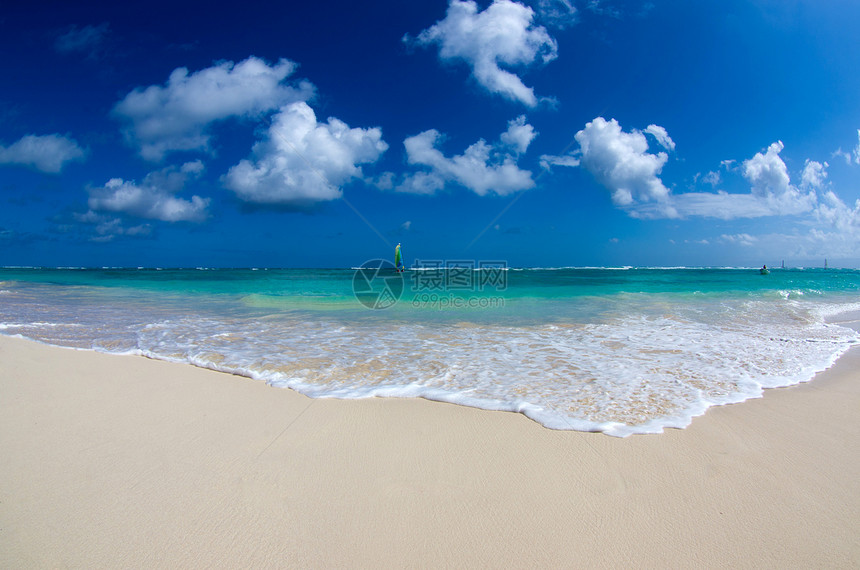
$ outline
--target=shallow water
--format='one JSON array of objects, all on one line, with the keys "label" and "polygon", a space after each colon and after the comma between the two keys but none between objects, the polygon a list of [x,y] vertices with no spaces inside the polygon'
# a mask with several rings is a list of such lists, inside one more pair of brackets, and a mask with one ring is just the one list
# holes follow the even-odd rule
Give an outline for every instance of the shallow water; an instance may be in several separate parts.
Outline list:
[{"label": "shallow water", "polygon": [[173,360],[251,377],[317,397],[360,398],[374,396],[422,397],[484,408],[518,411],[550,428],[598,431],[620,436],[685,426],[710,406],[761,396],[763,388],[789,385],[809,380],[860,339],[855,331],[827,322],[829,316],[860,309],[860,272],[853,270],[775,270],[763,277],[756,269],[690,268],[607,268],[515,269],[462,265],[398,274],[390,270],[322,269],[257,270],[243,269],[0,269],[0,332],[57,345]]}]

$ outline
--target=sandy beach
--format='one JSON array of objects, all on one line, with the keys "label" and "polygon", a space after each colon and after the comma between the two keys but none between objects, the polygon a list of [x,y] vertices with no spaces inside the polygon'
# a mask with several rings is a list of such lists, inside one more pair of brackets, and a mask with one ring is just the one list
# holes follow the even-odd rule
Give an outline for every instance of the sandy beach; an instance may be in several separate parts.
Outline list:
[{"label": "sandy beach", "polygon": [[710,410],[686,429],[621,439],[598,434],[549,430],[519,414],[485,411],[422,400],[372,399],[354,401],[314,399],[248,379],[167,362],[51,347],[15,338],[0,338],[0,568],[71,567],[522,567],[683,568],[688,567],[857,568],[860,558],[860,352],[855,348],[809,384],[766,391],[764,398]]}]

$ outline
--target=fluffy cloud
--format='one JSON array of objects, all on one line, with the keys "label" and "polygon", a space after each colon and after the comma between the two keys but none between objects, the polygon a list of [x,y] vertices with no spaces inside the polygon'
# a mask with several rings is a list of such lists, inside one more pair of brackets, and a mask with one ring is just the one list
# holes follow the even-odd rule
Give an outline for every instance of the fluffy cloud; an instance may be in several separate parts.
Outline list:
[{"label": "fluffy cloud", "polygon": [[[681,217],[709,217],[728,220],[746,218],[754,218],[779,215],[795,215],[811,212],[817,203],[815,189],[822,183],[826,175],[825,166],[813,161],[808,161],[803,174],[805,192],[792,184],[785,164],[779,154],[784,148],[782,142],[778,141],[769,146],[764,152],[760,152],[742,163],[740,171],[751,187],[749,193],[705,192],[692,192],[669,196],[669,201],[674,212]],[[647,207],[636,210],[640,217],[656,218],[663,217],[660,211]]]},{"label": "fluffy cloud", "polygon": [[[806,160],[800,176],[800,185],[793,184],[786,164],[780,155],[784,148],[782,141],[776,141],[747,160],[721,162],[729,173],[740,174],[749,185],[749,191],[744,193],[712,192],[692,192],[673,194],[667,190],[658,177],[666,158],[665,153],[648,154],[644,133],[652,135],[669,150],[673,145],[666,131],[651,125],[646,131],[625,133],[615,120],[607,121],[598,117],[575,135],[580,150],[564,156],[542,156],[542,164],[546,167],[554,165],[581,166],[590,171],[600,183],[612,192],[614,202],[634,217],[654,219],[666,218],[707,217],[728,220],[760,218],[770,216],[794,216],[792,223],[806,231],[757,235],[743,233],[722,235],[718,242],[747,247],[754,246],[758,253],[796,259],[831,258],[856,260],[860,235],[860,199],[851,205],[845,203],[831,190],[827,177],[828,163]],[[709,172],[701,181],[714,187],[722,184],[719,172]],[[780,221],[780,226],[789,227],[787,221]]]},{"label": "fluffy cloud", "polygon": [[533,187],[534,183],[530,171],[521,170],[517,165],[515,156],[502,150],[502,146],[513,149],[517,153],[524,152],[536,134],[531,126],[525,123],[524,116],[510,122],[507,131],[501,135],[502,144],[495,147],[481,140],[468,147],[463,154],[447,158],[437,147],[443,136],[437,131],[431,129],[404,140],[409,164],[429,167],[429,172],[419,172],[408,175],[397,191],[424,194],[432,194],[441,189],[449,182],[457,183],[482,196],[492,192],[502,195]]},{"label": "fluffy cloud", "polygon": [[765,153],[758,153],[751,159],[744,162],[743,167],[743,173],[745,177],[751,184],[752,195],[765,203],[774,215],[791,215],[809,211],[814,207],[816,200],[814,192],[805,195],[797,188],[791,185],[786,165],[779,155],[785,146],[780,140],[769,146]]},{"label": "fluffy cloud", "polygon": [[784,147],[782,141],[777,141],[769,146],[765,154],[758,153],[751,159],[744,162],[743,169],[744,176],[752,183],[752,193],[761,197],[784,194],[790,190],[790,181],[786,165],[779,156]]},{"label": "fluffy cloud", "polygon": [[249,202],[302,208],[323,201],[333,200],[342,197],[340,186],[352,179],[363,177],[359,164],[375,162],[388,147],[379,128],[352,128],[336,118],[329,118],[326,123],[318,123],[314,112],[305,102],[296,102],[282,108],[275,117],[265,139],[255,144],[253,150],[253,160],[244,160],[232,167],[224,179],[225,186],[235,192],[240,199]]},{"label": "fluffy cloud", "polygon": [[[660,205],[660,209],[666,216],[673,217],[674,213],[668,203],[669,191],[658,176],[669,157],[664,151],[654,154],[648,152],[648,142],[641,131],[623,132],[618,122],[614,119],[607,121],[601,117],[597,117],[576,134],[575,138],[580,146],[580,164],[594,176],[597,181],[611,192],[613,202],[618,206],[627,207],[639,202],[654,202]],[[651,125],[651,131],[662,132],[666,140],[671,141],[663,128]]]},{"label": "fluffy cloud", "polygon": [[819,189],[824,187],[827,176],[826,168],[829,166],[827,162],[821,163],[815,161],[807,160],[805,164],[801,179],[801,186],[806,189]]},{"label": "fluffy cloud", "polygon": [[[596,180],[611,192],[613,202],[634,217],[647,218],[710,217],[724,219],[753,218],[778,215],[795,215],[810,212],[817,206],[816,189],[822,188],[826,175],[826,163],[807,161],[802,177],[802,189],[792,185],[786,165],[780,156],[784,146],[779,140],[741,164],[740,171],[750,185],[750,193],[698,192],[672,194],[658,176],[668,157],[665,152],[649,153],[645,133],[653,136],[665,149],[673,150],[675,145],[665,129],[656,125],[649,125],[645,131],[623,132],[617,121],[597,117],[574,136],[581,147],[576,153],[563,156],[544,155],[541,160],[543,165],[581,166],[593,174]],[[719,173],[711,172],[704,178],[706,183],[716,186],[720,181]]]},{"label": "fluffy cloud", "polygon": [[200,222],[206,218],[209,200],[195,195],[189,200],[178,198],[174,195],[184,187],[187,180],[199,176],[204,168],[200,161],[185,163],[181,168],[170,167],[148,174],[141,184],[119,178],[110,179],[103,187],[90,189],[89,208],[94,211],[103,211],[118,212],[141,218],[154,219],[170,222],[187,221]]},{"label": "fluffy cloud", "polygon": [[513,148],[520,154],[525,153],[528,147],[537,135],[532,125],[526,123],[526,117],[522,115],[516,119],[509,121],[507,131],[501,135],[501,141]]},{"label": "fluffy cloud", "polygon": [[829,190],[820,195],[819,203],[813,211],[811,218],[802,222],[809,230],[791,233],[766,235],[760,238],[758,247],[772,253],[774,257],[778,256],[800,259],[813,259],[820,263],[823,258],[852,260],[857,261],[860,242],[860,200],[855,201],[853,205],[845,204],[833,191]]},{"label": "fluffy cloud", "polygon": [[576,134],[574,138],[581,147],[575,153],[561,156],[544,155],[540,158],[543,168],[554,166],[583,167],[591,173],[599,183],[610,191],[613,203],[628,210],[632,215],[640,217],[677,217],[677,213],[670,203],[670,193],[658,176],[668,159],[666,152],[650,153],[645,133],[652,135],[664,148],[673,150],[675,145],[665,129],[657,125],[649,125],[644,132],[635,129],[625,133],[615,119],[606,120],[602,117],[597,117]]},{"label": "fluffy cloud", "polygon": [[190,74],[185,67],[173,70],[165,86],[154,85],[133,90],[113,108],[113,115],[123,123],[123,132],[128,142],[139,147],[141,156],[148,160],[160,161],[166,153],[173,151],[208,150],[210,136],[206,129],[211,123],[233,117],[253,117],[277,108],[287,103],[308,100],[313,95],[313,87],[304,81],[295,87],[282,83],[296,70],[296,64],[284,59],[271,66],[259,58],[251,57],[239,63],[224,62]]},{"label": "fluffy cloud", "polygon": [[[844,236],[853,236],[855,245],[860,239],[860,200],[855,201],[853,208],[848,206],[831,191],[827,191],[823,195],[819,204],[815,211],[816,218],[827,227]],[[853,253],[856,255],[856,249]]]},{"label": "fluffy cloud", "polygon": [[79,147],[76,141],[57,134],[41,136],[33,135],[26,135],[8,147],[0,146],[0,164],[17,164],[30,166],[47,173],[59,173],[67,162],[84,159],[85,151]]},{"label": "fluffy cloud", "polygon": [[[501,67],[527,66],[540,60],[545,63],[557,58],[557,44],[543,26],[533,26],[534,11],[530,8],[509,0],[495,0],[485,11],[479,12],[475,1],[451,0],[446,17],[421,33],[416,39],[417,43],[425,45],[438,44],[440,58],[444,60],[463,60],[471,67],[473,76],[479,84],[489,91],[532,107],[536,106],[538,101],[532,88],[526,86],[517,75]],[[403,40],[412,41],[407,35]]]}]

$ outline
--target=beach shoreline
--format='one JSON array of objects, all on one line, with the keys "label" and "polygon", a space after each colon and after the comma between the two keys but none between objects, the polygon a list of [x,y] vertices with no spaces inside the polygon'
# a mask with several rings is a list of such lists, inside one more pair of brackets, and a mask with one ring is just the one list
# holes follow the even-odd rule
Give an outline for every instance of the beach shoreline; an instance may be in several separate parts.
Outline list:
[{"label": "beach shoreline", "polygon": [[860,559],[860,418],[860,347],[855,347],[809,383],[766,391],[763,398],[710,409],[685,429],[621,439],[592,433],[548,430],[518,413],[488,411],[420,399],[313,399],[257,381],[182,364],[54,347],[0,335],[0,493],[0,567],[93,567],[493,566],[688,567],[692,565],[747,567],[855,567]]}]

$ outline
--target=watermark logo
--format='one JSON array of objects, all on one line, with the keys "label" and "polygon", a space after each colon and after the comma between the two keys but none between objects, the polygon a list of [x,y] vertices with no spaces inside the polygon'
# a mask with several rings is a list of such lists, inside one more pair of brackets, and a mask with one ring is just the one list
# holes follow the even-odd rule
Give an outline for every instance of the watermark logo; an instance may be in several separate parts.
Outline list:
[{"label": "watermark logo", "polygon": [[358,268],[354,274],[352,283],[354,295],[361,304],[370,309],[383,309],[393,306],[400,298],[404,288],[403,274],[397,271],[395,267],[390,261],[382,259],[368,260]]},{"label": "watermark logo", "polygon": [[417,260],[407,273],[407,279],[389,260],[377,259],[366,262],[356,270],[353,279],[353,290],[356,297],[365,307],[373,309],[384,309],[396,304],[404,293],[405,281],[409,282],[412,294],[411,307],[442,310],[449,309],[476,309],[501,308],[505,306],[505,297],[490,295],[494,292],[501,292],[507,289],[507,264],[503,261],[443,260]]},{"label": "watermark logo", "polygon": [[443,291],[447,292],[464,291],[482,292],[490,290],[503,291],[507,289],[507,264],[503,261],[444,260],[417,260],[412,268],[415,272],[412,290],[416,292]]},{"label": "watermark logo", "polygon": [[441,310],[452,309],[484,309],[503,308],[505,305],[505,298],[501,296],[458,296],[452,293],[439,293],[423,292],[414,295],[411,302],[413,308]]}]

